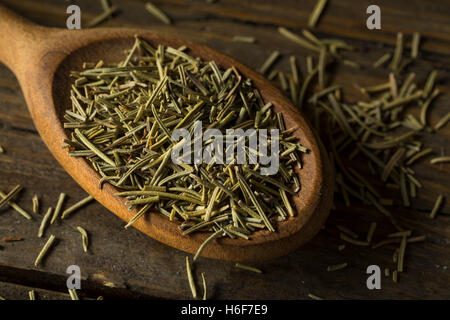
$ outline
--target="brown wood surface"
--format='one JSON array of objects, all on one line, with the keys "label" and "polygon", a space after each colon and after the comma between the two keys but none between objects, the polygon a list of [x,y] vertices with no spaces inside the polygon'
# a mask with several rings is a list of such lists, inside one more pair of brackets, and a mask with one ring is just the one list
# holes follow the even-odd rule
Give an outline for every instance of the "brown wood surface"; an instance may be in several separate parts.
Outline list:
[{"label": "brown wood surface", "polygon": [[[31,212],[31,197],[35,192],[42,198],[41,213],[29,222],[10,209],[0,209],[0,237],[22,236],[24,241],[13,243],[0,243],[0,281],[9,284],[0,286],[0,295],[6,298],[21,298],[16,286],[24,286],[23,297],[27,297],[26,286],[65,294],[66,268],[73,263],[79,265],[83,273],[82,291],[85,297],[95,298],[99,295],[114,298],[190,298],[184,266],[184,253],[153,240],[135,229],[123,230],[124,223],[97,203],[88,205],[68,219],[51,226],[45,234],[54,233],[59,240],[40,268],[34,268],[33,261],[46,240],[35,237],[45,207],[54,206],[60,191],[69,194],[69,204],[86,195],[58,164],[39,137],[29,115],[19,86],[13,74],[3,64],[0,68],[0,144],[6,152],[0,155],[0,176],[4,193],[18,183],[26,187],[17,202]],[[422,162],[414,167],[424,185],[408,210],[396,205],[393,211],[403,224],[429,237],[426,242],[408,246],[406,258],[406,272],[400,275],[398,285],[387,278],[382,278],[382,290],[371,291],[366,288],[366,267],[372,263],[393,269],[392,255],[396,246],[389,246],[376,250],[356,248],[348,244],[344,251],[338,253],[339,235],[333,225],[342,224],[364,236],[371,221],[379,222],[375,240],[395,230],[373,208],[355,204],[350,209],[337,202],[325,229],[308,244],[295,252],[283,257],[254,265],[264,270],[263,276],[234,268],[232,263],[200,258],[195,273],[205,272],[211,298],[228,299],[305,299],[310,292],[328,299],[371,298],[449,298],[450,273],[450,207],[447,200],[436,220],[429,219],[427,214],[439,192],[449,196],[449,165],[430,165]],[[296,31],[305,26],[314,1],[219,1],[213,5],[202,1],[153,1],[176,21],[172,26],[163,26],[143,9],[143,1],[115,1],[122,11],[116,18],[105,23],[109,27],[130,26],[159,30],[202,43],[228,54],[256,70],[275,48],[286,56],[294,54],[303,62],[306,51],[280,36],[276,29],[280,24]],[[434,123],[449,110],[450,6],[446,1],[411,1],[379,1],[382,11],[382,31],[368,31],[365,27],[365,9],[370,3],[366,1],[331,1],[315,32],[320,36],[342,38],[364,50],[365,55],[355,54],[349,56],[360,62],[374,61],[394,44],[396,31],[403,31],[409,35],[414,31],[420,31],[425,37],[421,53],[428,59],[412,68],[423,82],[431,68],[440,68],[439,85],[443,92],[430,111],[430,121]],[[65,27],[65,5],[58,1],[8,1],[1,2],[34,22],[47,26]],[[356,70],[343,66],[335,82],[367,85],[379,83],[386,80],[386,71]],[[437,133],[425,135],[425,143],[434,149],[449,154],[450,129],[448,125]],[[73,1],[82,7],[83,22],[101,12],[100,3],[93,1]],[[79,224],[89,231],[91,243],[88,255],[82,252],[80,235],[75,229]],[[257,37],[258,42],[254,44],[231,42],[232,37],[237,34]],[[327,265],[348,262],[350,266],[342,271],[326,272]],[[285,58],[276,67],[288,72],[288,64]],[[345,97],[355,98],[355,91],[349,90]]]}]

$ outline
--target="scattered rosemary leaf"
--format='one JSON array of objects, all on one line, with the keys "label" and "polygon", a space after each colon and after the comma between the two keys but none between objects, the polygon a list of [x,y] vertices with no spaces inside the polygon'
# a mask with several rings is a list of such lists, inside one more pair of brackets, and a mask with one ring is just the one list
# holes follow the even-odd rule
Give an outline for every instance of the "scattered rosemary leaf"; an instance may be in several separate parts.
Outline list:
[{"label": "scattered rosemary leaf", "polygon": [[84,252],[87,252],[88,248],[88,235],[86,231],[86,230],[79,226],[77,226],[77,230],[81,233],[82,237],[82,243]]},{"label": "scattered rosemary leaf", "polygon": [[233,38],[233,41],[240,42],[251,43],[255,43],[256,41],[254,37],[246,36],[235,35]]},{"label": "scattered rosemary leaf", "polygon": [[261,270],[254,267],[248,266],[240,263],[236,263],[235,266],[235,267],[250,271],[261,274],[264,273]]},{"label": "scattered rosemary leaf", "polygon": [[418,57],[420,41],[420,35],[418,32],[414,32],[413,35],[412,43],[411,48],[411,56],[414,60],[415,59]]},{"label": "scattered rosemary leaf", "polygon": [[387,53],[382,56],[376,61],[373,63],[373,67],[376,68],[380,67],[381,66],[387,62],[392,58],[392,54],[388,53]]},{"label": "scattered rosemary leaf", "polygon": [[65,199],[66,195],[65,193],[60,193],[52,218],[50,222],[50,224],[53,224],[59,216],[59,214],[61,211],[62,205]]},{"label": "scattered rosemary leaf", "polygon": [[396,71],[398,70],[402,56],[403,50],[403,45],[404,47],[403,40],[403,33],[399,32],[398,34],[397,32],[397,38],[396,45],[394,53],[390,66],[390,68]]},{"label": "scattered rosemary leaf", "polygon": [[32,206],[33,204],[32,209],[33,213],[38,213],[39,207],[39,200],[37,194],[35,194],[32,199]]},{"label": "scattered rosemary leaf", "polygon": [[434,151],[430,148],[427,148],[415,154],[415,155],[408,159],[408,162],[407,160],[406,165],[410,165],[420,158],[421,158],[433,152]]},{"label": "scattered rosemary leaf", "polygon": [[441,128],[446,125],[446,124],[450,119],[450,112],[447,113],[447,114],[438,121],[434,127],[435,130],[439,130]]},{"label": "scattered rosemary leaf", "polygon": [[197,291],[196,289],[194,280],[193,275],[191,270],[191,266],[189,261],[189,257],[187,255],[186,258],[186,269],[189,283],[193,298],[196,299],[197,297]]},{"label": "scattered rosemary leaf", "polygon": [[340,270],[345,268],[349,265],[346,263],[341,263],[343,264],[331,265],[327,267],[327,272],[330,272]]},{"label": "scattered rosemary leaf", "polygon": [[34,265],[37,266],[38,266],[52,245],[55,239],[55,235],[51,235],[38,255],[35,261]]},{"label": "scattered rosemary leaf", "polygon": [[398,275],[397,270],[396,270],[392,272],[392,278],[394,283],[397,283],[398,281]]},{"label": "scattered rosemary leaf", "polygon": [[346,227],[341,225],[337,225],[337,229],[338,229],[342,232],[350,236],[355,239],[357,239],[359,237],[357,233],[354,232]]},{"label": "scattered rosemary leaf", "polygon": [[63,212],[61,216],[61,219],[63,219],[70,214],[81,207],[94,199],[93,197],[89,195],[85,198],[81,200],[65,210]]},{"label": "scattered rosemary leaf", "polygon": [[87,28],[91,28],[96,26],[102,23],[115,14],[118,9],[116,6],[112,6],[110,7],[94,18],[89,22],[88,22],[86,26]]},{"label": "scattered rosemary leaf", "polygon": [[218,230],[218,231],[210,235],[199,247],[193,259],[194,263],[197,260],[200,255],[202,251],[207,245],[210,242],[215,239],[219,237],[223,234],[223,232],[222,230]]},{"label": "scattered rosemary leaf", "polygon": [[259,71],[261,74],[265,74],[270,68],[273,64],[279,57],[280,55],[279,51],[274,51],[267,59],[260,68]]},{"label": "scattered rosemary leaf", "polygon": [[282,27],[279,27],[278,30],[280,34],[292,41],[307,49],[315,51],[320,52],[320,48],[319,48],[311,43],[290,31]]},{"label": "scattered rosemary leaf", "polygon": [[322,300],[324,299],[313,294],[310,293],[309,292],[308,297],[314,300]]},{"label": "scattered rosemary leaf", "polygon": [[315,27],[323,11],[325,6],[326,6],[327,0],[317,0],[316,4],[309,18],[308,25],[310,27]]},{"label": "scattered rosemary leaf", "polygon": [[22,188],[20,185],[16,185],[9,193],[4,196],[2,196],[2,198],[0,201],[0,208],[4,206],[6,204],[19,193]]},{"label": "scattered rosemary leaf", "polygon": [[404,260],[405,252],[407,241],[406,236],[403,236],[400,245],[398,258],[397,261],[397,271],[399,272],[403,272],[404,266]]},{"label": "scattered rosemary leaf", "polygon": [[[32,219],[32,216],[25,211],[19,206],[15,203],[11,201],[7,201],[7,204],[11,207],[17,212],[23,216],[27,219],[29,220]],[[3,199],[5,199],[7,195],[1,191],[0,192],[0,197]]]},{"label": "scattered rosemary leaf", "polygon": [[68,289],[68,290],[71,300],[79,300],[79,298],[77,294],[76,289]]},{"label": "scattered rosemary leaf", "polygon": [[166,24],[171,24],[171,21],[169,17],[162,11],[153,4],[149,2],[146,2],[145,5],[145,9],[156,18]]},{"label": "scattered rosemary leaf", "polygon": [[445,156],[441,157],[437,157],[430,160],[431,165],[432,164],[443,163],[450,162],[450,156]]},{"label": "scattered rosemary leaf", "polygon": [[38,237],[42,237],[43,233],[44,233],[45,229],[47,226],[48,222],[52,215],[52,212],[53,208],[51,207],[49,207],[46,213],[43,217],[38,231]]},{"label": "scattered rosemary leaf", "polygon": [[203,300],[207,300],[207,286],[205,277],[203,271],[201,274],[203,286]]},{"label": "scattered rosemary leaf", "polygon": [[429,216],[430,216],[430,218],[434,219],[443,201],[444,197],[441,193],[436,200]]},{"label": "scattered rosemary leaf", "polygon": [[366,239],[367,242],[370,243],[372,242],[373,235],[377,226],[377,223],[376,222],[372,222],[370,225]]}]

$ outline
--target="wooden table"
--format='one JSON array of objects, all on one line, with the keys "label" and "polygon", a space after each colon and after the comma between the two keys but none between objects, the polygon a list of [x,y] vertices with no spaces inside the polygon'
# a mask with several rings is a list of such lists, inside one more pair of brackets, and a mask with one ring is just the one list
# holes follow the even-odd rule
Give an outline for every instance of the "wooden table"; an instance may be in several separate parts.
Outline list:
[{"label": "wooden table", "polygon": [[[124,223],[97,203],[90,204],[66,220],[57,222],[46,231],[46,237],[54,233],[59,241],[38,269],[32,263],[46,240],[37,236],[37,230],[44,211],[49,206],[55,206],[59,192],[69,194],[68,204],[72,204],[86,195],[56,162],[41,140],[28,113],[21,91],[14,75],[3,64],[0,68],[0,144],[6,151],[0,155],[0,190],[7,192],[18,183],[26,187],[16,202],[31,213],[31,198],[36,192],[41,200],[40,214],[28,221],[7,207],[0,210],[0,237],[22,237],[23,241],[0,244],[0,295],[10,299],[28,299],[27,289],[36,288],[38,298],[48,299],[68,298],[66,287],[66,268],[73,264],[80,266],[83,278],[80,297],[87,298],[151,298],[189,299],[190,292],[185,273],[185,254],[155,241],[133,229],[124,230]],[[238,269],[231,263],[200,258],[195,273],[205,272],[210,298],[225,299],[307,299],[308,292],[329,299],[412,299],[450,298],[450,205],[446,202],[435,220],[427,215],[439,193],[450,196],[448,165],[431,165],[426,161],[413,167],[424,185],[408,210],[395,205],[393,211],[402,224],[428,237],[426,242],[408,246],[406,258],[406,272],[400,274],[398,284],[383,276],[381,290],[368,290],[366,286],[366,267],[373,264],[393,269],[392,254],[397,246],[388,246],[375,250],[348,246],[341,253],[336,248],[341,242],[335,225],[343,224],[364,236],[371,221],[380,222],[375,239],[394,231],[390,225],[375,209],[354,203],[349,209],[337,200],[326,227],[315,239],[299,250],[282,258],[253,265],[265,271],[260,275]],[[154,0],[175,22],[168,26],[161,24],[143,9],[144,0],[113,1],[122,10],[118,16],[102,25],[111,27],[136,26],[179,35],[208,45],[232,56],[257,69],[274,49],[278,49],[285,57],[275,67],[289,71],[288,56],[295,55],[304,67],[304,58],[309,52],[280,36],[276,27],[283,26],[297,32],[305,28],[315,0],[262,1],[222,0],[210,5],[206,0]],[[413,69],[422,83],[431,69],[440,68],[439,85],[443,93],[430,110],[430,121],[434,123],[449,110],[450,100],[450,2],[441,0],[428,1],[422,0],[376,1],[382,10],[382,30],[370,31],[365,28],[366,8],[373,2],[364,0],[330,0],[325,13],[314,31],[318,36],[342,39],[359,48],[364,54],[354,54],[355,61],[374,61],[387,50],[393,51],[397,31],[409,36],[417,30],[424,38],[420,52],[428,59]],[[67,3],[57,0],[33,1],[2,0],[3,4],[35,22],[46,26],[65,27]],[[387,70],[374,72],[343,67],[335,81],[350,86],[356,82],[365,85],[381,83],[386,80]],[[439,152],[450,153],[450,125],[436,133],[425,135],[424,142]],[[89,20],[102,11],[98,1],[70,1],[81,6],[83,22]],[[82,251],[81,238],[75,226],[82,226],[88,230],[91,241],[88,254]],[[256,44],[232,42],[233,35],[255,36]],[[347,269],[327,273],[327,265],[349,262]],[[355,98],[350,89],[348,99]]]}]

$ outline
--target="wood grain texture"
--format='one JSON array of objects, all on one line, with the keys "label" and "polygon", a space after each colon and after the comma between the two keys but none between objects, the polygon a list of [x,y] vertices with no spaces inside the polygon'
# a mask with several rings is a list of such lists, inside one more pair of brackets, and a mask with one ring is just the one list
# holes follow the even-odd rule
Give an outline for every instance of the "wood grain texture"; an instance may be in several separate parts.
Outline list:
[{"label": "wood grain texture", "polygon": [[[69,205],[86,195],[56,162],[39,137],[33,125],[16,79],[6,67],[0,65],[0,143],[7,152],[0,155],[0,174],[3,192],[20,183],[26,188],[20,195],[20,204],[31,212],[31,196],[36,193],[43,197],[41,215],[33,215],[34,221],[27,221],[12,210],[4,208],[0,210],[0,236],[22,236],[25,241],[14,243],[0,243],[0,281],[36,287],[65,293],[66,267],[78,263],[84,276],[83,287],[91,298],[101,294],[115,298],[190,298],[190,292],[184,269],[185,254],[146,237],[137,230],[123,230],[124,223],[98,204],[91,204],[62,223],[51,226],[46,233],[47,238],[52,232],[60,240],[39,269],[33,267],[34,260],[45,240],[36,236],[42,214],[49,205],[55,206],[59,192],[63,191],[70,196]],[[384,218],[373,208],[355,204],[349,209],[338,201],[328,220],[326,229],[300,250],[278,259],[255,264],[265,274],[259,275],[234,268],[233,264],[200,258],[195,273],[205,272],[211,298],[228,299],[306,299],[309,292],[330,299],[450,298],[448,287],[450,280],[450,207],[447,200],[436,220],[426,216],[439,193],[450,196],[448,165],[431,165],[425,162],[413,166],[424,185],[408,210],[394,205],[395,214],[403,224],[428,237],[427,242],[407,246],[406,273],[400,274],[398,285],[387,278],[382,278],[382,290],[370,291],[366,288],[366,267],[372,263],[393,269],[392,254],[397,246],[389,246],[374,250],[347,245],[343,252],[337,252],[337,246],[341,243],[335,224],[342,224],[364,236],[372,220],[379,222],[374,241],[378,241],[393,230]],[[174,34],[206,44],[257,69],[273,50],[278,49],[284,56],[295,54],[303,67],[304,56],[310,53],[278,35],[276,27],[282,25],[298,31],[305,26],[314,1],[277,1],[277,6],[268,1],[220,1],[212,6],[200,1],[153,1],[175,21],[174,25],[162,26],[142,9],[143,1],[116,1],[123,13],[106,22],[104,26],[139,26]],[[450,87],[448,62],[450,58],[449,29],[450,5],[445,1],[381,1],[383,31],[369,32],[363,29],[366,1],[331,1],[319,23],[317,34],[324,37],[339,37],[363,49],[364,55],[349,55],[362,64],[374,61],[387,50],[392,50],[396,31],[412,32],[418,31],[424,34],[423,55],[428,59],[413,68],[421,84],[433,68],[441,69],[437,83],[444,93],[430,109],[430,122],[434,123],[448,111]],[[65,6],[59,1],[8,1],[1,1],[34,22],[48,26],[63,27],[65,23]],[[356,99],[358,93],[350,87],[356,82],[367,85],[385,82],[386,70],[370,71],[342,67],[336,82],[348,84],[347,99]],[[450,128],[448,125],[437,133],[424,135],[426,146],[449,153]],[[82,7],[83,21],[89,20],[102,10],[100,4],[94,1],[74,1]],[[82,253],[81,238],[75,229],[78,224],[91,234],[91,246],[88,254]],[[235,34],[256,37],[257,44],[232,43]],[[336,272],[326,272],[327,265],[349,262],[349,268]],[[275,67],[288,72],[288,63],[285,58]],[[0,294],[6,297],[10,289],[2,287]]]}]

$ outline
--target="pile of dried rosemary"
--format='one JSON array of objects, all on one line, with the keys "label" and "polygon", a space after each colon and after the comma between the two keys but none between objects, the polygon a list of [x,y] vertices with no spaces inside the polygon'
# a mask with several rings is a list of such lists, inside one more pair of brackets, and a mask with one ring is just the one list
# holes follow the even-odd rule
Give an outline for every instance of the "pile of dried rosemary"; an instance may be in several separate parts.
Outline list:
[{"label": "pile of dried rosemary", "polygon": [[[272,104],[264,101],[249,79],[244,79],[234,67],[224,71],[219,68],[214,61],[206,62],[190,56],[185,47],[177,48],[159,46],[155,48],[140,38],[136,38],[134,45],[121,63],[106,66],[102,61],[95,63],[85,63],[82,71],[71,72],[74,82],[71,92],[72,109],[66,110],[64,127],[70,130],[71,139],[65,141],[69,156],[84,157],[101,176],[100,188],[106,181],[121,191],[117,194],[127,198],[130,209],[138,207],[138,213],[128,222],[127,227],[148,212],[156,211],[179,223],[184,235],[199,231],[213,231],[213,236],[209,240],[222,236],[248,238],[254,232],[261,229],[275,231],[277,222],[284,221],[295,212],[287,196],[294,195],[300,190],[300,182],[295,171],[296,167],[301,168],[301,154],[308,151],[292,134],[294,128],[286,128],[281,113],[275,113],[272,109]],[[226,163],[217,161],[216,153],[211,162],[192,164],[180,162],[176,163],[171,160],[171,152],[180,142],[172,140],[172,132],[183,127],[190,133],[190,144],[194,145],[200,137],[195,135],[195,124],[200,121],[203,129],[219,129],[226,139],[235,139],[228,134],[228,129],[252,129],[261,136],[262,128],[279,130],[279,170],[276,175],[266,176],[260,173],[261,163],[250,161],[262,151],[248,148],[250,136],[245,136],[244,150],[248,160],[243,164],[236,160],[239,155]],[[211,138],[203,141],[201,153],[215,140]],[[232,141],[232,148],[237,147],[238,139]],[[267,136],[268,141],[275,138]]]},{"label": "pile of dried rosemary", "polygon": [[[422,141],[422,135],[441,129],[448,121],[450,113],[433,125],[428,122],[428,115],[430,107],[440,92],[435,86],[438,70],[431,71],[423,86],[416,82],[416,75],[413,71],[405,75],[405,71],[419,59],[420,34],[413,33],[410,53],[405,53],[406,42],[402,33],[397,34],[396,46],[393,53],[386,53],[371,65],[364,68],[385,68],[389,75],[386,82],[368,87],[357,87],[366,98],[350,103],[343,98],[343,91],[348,84],[326,83],[333,78],[327,71],[331,65],[342,64],[357,69],[363,68],[357,63],[346,57],[346,52],[359,50],[338,39],[321,39],[305,29],[298,35],[280,26],[278,33],[315,54],[307,55],[305,63],[306,70],[303,76],[295,56],[290,57],[291,72],[288,74],[273,68],[274,56],[279,57],[279,52],[275,51],[267,60],[262,71],[288,94],[297,107],[308,116],[324,142],[337,172],[337,192],[349,208],[353,201],[374,206],[378,211],[387,217],[397,231],[375,244],[372,239],[377,225],[374,221],[368,230],[367,239],[361,240],[358,234],[342,226],[337,226],[340,233],[340,239],[357,246],[370,246],[374,249],[389,244],[400,244],[392,259],[397,268],[392,274],[393,280],[397,282],[398,272],[404,271],[403,262],[406,244],[425,240],[425,236],[413,235],[412,230],[408,230],[398,222],[389,207],[398,204],[396,198],[400,199],[403,206],[408,207],[422,185],[417,177],[412,165],[433,153],[432,149],[425,146]],[[434,218],[442,202],[443,195],[438,195],[436,202],[429,216]],[[450,161],[449,157],[442,156],[430,160],[432,164]],[[338,249],[342,251],[345,245],[341,244]]]}]

